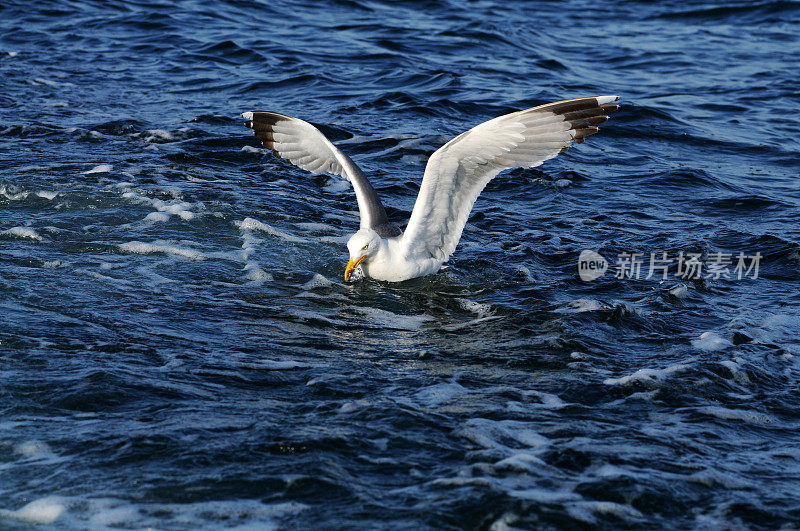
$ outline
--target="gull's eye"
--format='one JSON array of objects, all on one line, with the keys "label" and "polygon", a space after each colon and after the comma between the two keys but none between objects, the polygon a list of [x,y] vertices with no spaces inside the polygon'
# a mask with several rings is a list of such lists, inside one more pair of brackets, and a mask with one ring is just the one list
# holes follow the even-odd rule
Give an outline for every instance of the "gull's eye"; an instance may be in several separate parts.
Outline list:
[{"label": "gull's eye", "polygon": [[368,249],[369,245],[368,243],[366,246],[365,244],[364,248],[363,246],[361,250],[364,251]]}]

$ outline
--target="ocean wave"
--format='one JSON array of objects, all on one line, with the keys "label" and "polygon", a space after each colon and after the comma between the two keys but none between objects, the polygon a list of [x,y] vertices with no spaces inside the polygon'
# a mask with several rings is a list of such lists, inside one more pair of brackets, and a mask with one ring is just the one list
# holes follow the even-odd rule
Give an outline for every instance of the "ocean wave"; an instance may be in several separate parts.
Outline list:
[{"label": "ocean wave", "polygon": [[770,1],[772,2],[750,3],[743,5],[736,5],[712,7],[706,7],[694,9],[678,10],[659,14],[658,18],[677,20],[682,20],[712,23],[719,23],[723,21],[730,23],[739,23],[760,24],[782,22],[793,13],[800,14],[800,3],[789,1]]}]

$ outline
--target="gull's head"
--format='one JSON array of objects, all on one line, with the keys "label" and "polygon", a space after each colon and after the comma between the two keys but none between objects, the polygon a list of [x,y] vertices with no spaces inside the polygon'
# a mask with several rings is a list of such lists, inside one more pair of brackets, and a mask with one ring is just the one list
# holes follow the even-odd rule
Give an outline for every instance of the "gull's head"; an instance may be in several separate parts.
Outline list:
[{"label": "gull's head", "polygon": [[362,228],[351,237],[347,244],[350,258],[344,274],[344,280],[349,281],[353,271],[363,262],[367,261],[379,251],[381,241],[380,237],[374,230],[367,228]]}]

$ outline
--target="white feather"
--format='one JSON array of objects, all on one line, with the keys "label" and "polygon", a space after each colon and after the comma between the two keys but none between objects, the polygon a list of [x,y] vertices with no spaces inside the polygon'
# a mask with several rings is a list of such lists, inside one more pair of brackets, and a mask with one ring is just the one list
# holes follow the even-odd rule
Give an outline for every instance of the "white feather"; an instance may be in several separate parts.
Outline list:
[{"label": "white feather", "polygon": [[[534,167],[557,155],[572,142],[574,135],[571,124],[560,114],[534,108],[505,115],[485,122],[451,140],[431,156],[425,170],[422,185],[403,239],[403,249],[407,259],[433,259],[444,263],[455,250],[473,205],[482,190],[500,171],[517,167]],[[598,105],[618,100],[616,96],[595,97]]]}]

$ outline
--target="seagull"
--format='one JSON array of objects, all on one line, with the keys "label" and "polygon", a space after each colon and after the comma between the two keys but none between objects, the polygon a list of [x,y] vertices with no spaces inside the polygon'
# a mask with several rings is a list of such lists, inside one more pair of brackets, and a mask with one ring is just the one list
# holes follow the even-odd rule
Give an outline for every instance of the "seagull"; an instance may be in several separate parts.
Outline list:
[{"label": "seagull", "polygon": [[344,273],[344,281],[349,281],[356,267],[368,277],[382,281],[398,282],[436,273],[455,250],[474,203],[485,186],[504,169],[536,167],[567,149],[573,141],[581,143],[608,119],[608,113],[617,109],[619,96],[609,95],[565,100],[507,114],[482,123],[457,136],[433,153],[427,163],[417,199],[404,232],[388,220],[386,212],[376,192],[361,169],[344,153],[336,147],[313,125],[300,119],[269,111],[251,111],[242,113],[247,125],[272,153],[313,174],[327,173],[342,176],[353,185],[360,214],[360,228],[348,241],[349,260]]}]

